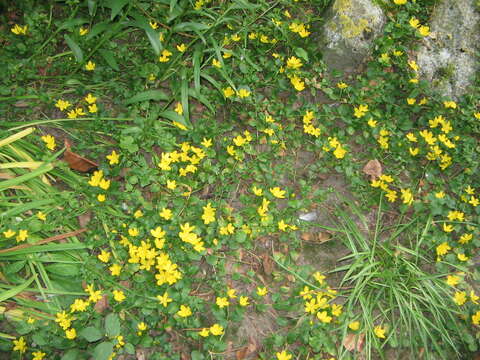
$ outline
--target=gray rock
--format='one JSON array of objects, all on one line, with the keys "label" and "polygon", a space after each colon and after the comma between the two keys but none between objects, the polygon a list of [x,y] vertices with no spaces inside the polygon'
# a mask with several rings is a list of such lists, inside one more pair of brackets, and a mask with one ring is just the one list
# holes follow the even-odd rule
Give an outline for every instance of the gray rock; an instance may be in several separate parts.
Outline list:
[{"label": "gray rock", "polygon": [[334,69],[346,72],[353,72],[365,59],[369,55],[371,46],[376,37],[382,34],[383,27],[386,22],[386,18],[380,7],[370,0],[335,0],[331,7],[325,15],[326,21],[321,34],[321,50],[323,54],[323,59],[330,71]]},{"label": "gray rock", "polygon": [[424,44],[417,53],[417,60],[422,77],[432,83],[433,87],[443,95],[455,99],[466,93],[473,80],[478,67],[478,63],[475,53],[479,50],[480,38],[479,22],[480,14],[475,10],[474,0],[443,0],[433,11],[430,24],[431,35],[424,40]]}]

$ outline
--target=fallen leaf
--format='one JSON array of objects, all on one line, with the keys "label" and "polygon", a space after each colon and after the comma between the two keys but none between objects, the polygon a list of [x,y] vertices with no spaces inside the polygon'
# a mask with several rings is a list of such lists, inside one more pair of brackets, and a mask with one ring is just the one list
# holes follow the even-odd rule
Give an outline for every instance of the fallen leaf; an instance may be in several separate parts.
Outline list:
[{"label": "fallen leaf", "polygon": [[242,360],[252,356],[256,355],[258,348],[258,343],[254,338],[250,337],[249,339],[249,343],[236,352],[236,360]]},{"label": "fallen leaf", "polygon": [[94,310],[98,313],[101,313],[109,307],[109,304],[107,294],[103,295],[101,299],[96,302],[94,306]]},{"label": "fallen leaf", "polygon": [[136,359],[139,360],[144,360],[146,359],[146,355],[145,350],[141,348],[137,348],[136,351]]},{"label": "fallen leaf", "polygon": [[271,275],[272,271],[273,273],[274,267],[273,261],[271,258],[268,254],[265,254],[260,257],[262,257],[262,261],[263,269],[266,275]]},{"label": "fallen leaf", "polygon": [[363,348],[365,335],[364,333],[358,334],[352,333],[348,333],[346,337],[343,339],[342,344],[345,348],[346,349],[351,352],[354,351],[361,352]]},{"label": "fallen leaf", "polygon": [[92,216],[92,213],[89,211],[86,212],[78,216],[78,218],[79,224],[81,228],[86,228],[86,227],[91,220]]},{"label": "fallen leaf", "polygon": [[312,239],[312,234],[310,233],[305,232],[301,234],[301,239],[304,241],[311,241]]},{"label": "fallen leaf", "polygon": [[319,232],[316,240],[321,243],[327,242],[328,241],[332,238],[330,234],[326,232]]},{"label": "fallen leaf", "polygon": [[67,139],[64,141],[66,149],[64,153],[63,159],[68,163],[70,168],[77,171],[84,172],[88,172],[98,167],[98,164],[75,153],[70,150],[71,146]]},{"label": "fallen leaf", "polygon": [[372,181],[378,179],[382,174],[382,167],[380,162],[376,159],[375,159],[367,162],[367,163],[362,170],[364,174],[370,175]]}]

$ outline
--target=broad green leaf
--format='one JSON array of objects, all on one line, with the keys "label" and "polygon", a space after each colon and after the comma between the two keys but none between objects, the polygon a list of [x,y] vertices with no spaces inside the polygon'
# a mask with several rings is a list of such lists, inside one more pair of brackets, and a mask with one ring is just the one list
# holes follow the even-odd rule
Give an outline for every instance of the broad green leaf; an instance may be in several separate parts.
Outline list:
[{"label": "broad green leaf", "polygon": [[88,0],[87,2],[89,14],[92,18],[95,15],[97,7],[97,3],[96,0]]},{"label": "broad green leaf", "polygon": [[111,68],[117,71],[119,71],[120,70],[118,64],[116,60],[113,52],[108,50],[100,49],[99,52],[100,54]]},{"label": "broad green leaf", "polygon": [[133,103],[151,100],[160,101],[167,101],[169,100],[169,96],[162,91],[160,90],[148,90],[143,92],[142,92],[135,95],[131,98],[126,101],[124,105],[128,105]]},{"label": "broad green leaf", "polygon": [[130,0],[108,0],[107,2],[106,0],[105,6],[109,7],[111,10],[111,20],[113,20],[120,12],[124,6],[128,4]]},{"label": "broad green leaf", "polygon": [[83,337],[89,342],[94,342],[100,340],[103,336],[102,332],[98,329],[92,326],[88,326],[83,329],[79,332],[79,335]]},{"label": "broad green leaf", "polygon": [[174,111],[170,110],[167,110],[160,113],[159,116],[160,117],[170,120],[173,122],[177,122],[184,125],[188,128],[190,129],[192,128],[190,124],[186,122],[185,118]]},{"label": "broad green leaf", "polygon": [[105,317],[105,329],[107,336],[111,337],[115,337],[119,335],[120,333],[120,320],[117,314],[113,313],[111,313]]},{"label": "broad green leaf", "polygon": [[209,101],[207,97],[202,95],[202,94],[197,93],[194,89],[189,89],[189,96],[190,96],[201,102],[204,105],[213,113],[215,113],[215,106]]},{"label": "broad green leaf", "polygon": [[9,256],[13,256],[22,254],[28,254],[40,252],[58,251],[73,250],[84,249],[87,247],[85,244],[77,243],[65,243],[63,244],[49,244],[34,246],[17,250],[15,250],[0,254],[0,258],[8,258]]},{"label": "broad green leaf", "polygon": [[92,358],[96,360],[105,360],[109,359],[113,351],[113,343],[109,342],[102,342],[96,346],[93,352],[93,356]]},{"label": "broad green leaf", "polygon": [[308,53],[302,48],[298,47],[297,46],[294,50],[296,55],[300,58],[301,58],[307,62],[309,61]]},{"label": "broad green leaf", "polygon": [[89,21],[83,18],[72,18],[74,19],[69,19],[65,21],[64,21],[60,24],[59,29],[69,29],[73,31],[78,31],[77,27],[78,28],[81,25],[88,22]]},{"label": "broad green leaf", "polygon": [[194,52],[193,55],[192,61],[193,65],[194,83],[195,92],[200,93],[201,84],[200,81],[201,65],[201,61],[203,53],[203,48],[201,45],[196,47]]},{"label": "broad green leaf", "polygon": [[23,261],[17,261],[7,265],[4,269],[4,272],[6,275],[16,273],[22,269],[25,265],[26,264],[26,260],[21,260]]},{"label": "broad green leaf", "polygon": [[153,29],[149,27],[145,29],[145,31],[154,51],[157,56],[159,55],[163,48],[163,46],[159,38],[159,36],[157,32]]},{"label": "broad green leaf", "polygon": [[86,40],[89,40],[100,34],[111,27],[111,24],[108,22],[98,22],[100,23],[95,24],[87,34],[85,37],[86,37]]},{"label": "broad green leaf", "polygon": [[25,289],[34,281],[35,277],[36,276],[32,276],[31,278],[20,285],[7,290],[0,293],[0,302],[2,302],[6,300],[15,296],[20,293]]},{"label": "broad green leaf", "polygon": [[79,349],[71,349],[67,351],[66,351],[62,357],[61,360],[75,360],[79,359],[80,352]]},{"label": "broad green leaf", "polygon": [[63,276],[70,276],[70,277],[79,275],[80,271],[80,269],[78,265],[74,264],[64,264],[61,263],[57,264],[53,264],[45,266],[45,269],[49,272],[53,274],[55,274]]},{"label": "broad green leaf", "polygon": [[67,44],[72,51],[78,63],[84,62],[83,61],[83,53],[81,49],[74,40],[70,38],[66,33],[64,36],[64,38]]},{"label": "broad green leaf", "polygon": [[205,358],[203,354],[196,350],[195,350],[191,352],[191,360],[204,360]]},{"label": "broad green leaf", "polygon": [[177,32],[186,32],[191,31],[198,32],[204,30],[208,30],[210,27],[207,25],[201,23],[193,22],[184,22],[176,25],[172,28],[172,31]]},{"label": "broad green leaf", "polygon": [[183,115],[185,119],[186,123],[190,123],[189,118],[189,82],[187,77],[186,68],[181,69],[181,102],[183,109]]}]

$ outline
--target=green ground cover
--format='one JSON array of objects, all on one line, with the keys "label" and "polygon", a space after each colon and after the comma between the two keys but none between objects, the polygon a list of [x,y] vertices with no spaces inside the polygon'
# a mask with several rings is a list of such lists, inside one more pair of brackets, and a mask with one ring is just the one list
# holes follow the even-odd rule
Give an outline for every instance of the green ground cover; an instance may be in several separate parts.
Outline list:
[{"label": "green ground cover", "polygon": [[0,64],[5,73],[0,80],[0,353],[11,359],[278,359],[353,359],[357,358],[470,359],[478,349],[480,318],[478,270],[480,183],[478,179],[480,105],[478,86],[461,99],[442,98],[420,76],[414,53],[423,37],[429,36],[428,18],[435,1],[379,1],[389,19],[364,68],[352,74],[328,73],[318,46],[321,26],[330,1],[164,0],[151,1],[103,0],[0,2]]}]

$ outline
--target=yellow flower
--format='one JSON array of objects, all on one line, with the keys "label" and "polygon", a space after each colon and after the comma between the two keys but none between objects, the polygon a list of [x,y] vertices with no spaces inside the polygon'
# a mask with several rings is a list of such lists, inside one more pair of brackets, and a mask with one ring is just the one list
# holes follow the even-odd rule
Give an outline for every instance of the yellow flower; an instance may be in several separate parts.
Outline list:
[{"label": "yellow flower", "polygon": [[185,318],[191,316],[192,314],[191,308],[188,306],[182,305],[181,304],[180,309],[177,313],[180,317],[184,317]]},{"label": "yellow flower", "polygon": [[456,304],[460,306],[462,306],[467,300],[467,295],[465,291],[460,292],[456,291],[454,296],[453,299]]},{"label": "yellow flower", "polygon": [[414,17],[412,17],[409,21],[410,26],[411,26],[416,29],[420,26],[420,24],[419,20]]},{"label": "yellow flower", "polygon": [[28,25],[23,26],[23,27],[17,24],[15,24],[15,26],[11,28],[11,32],[17,35],[26,35],[28,27],[26,26]]},{"label": "yellow flower", "polygon": [[219,308],[221,308],[228,307],[230,303],[226,297],[217,297],[216,299],[216,303]]},{"label": "yellow flower", "polygon": [[360,322],[358,321],[353,321],[355,322],[350,322],[348,326],[352,331],[357,331],[360,327]]},{"label": "yellow flower", "polygon": [[460,237],[459,242],[461,244],[467,244],[471,239],[472,241],[473,235],[474,234],[470,234],[466,233],[464,234]]},{"label": "yellow flower", "polygon": [[101,179],[98,186],[102,189],[107,191],[110,186],[111,181],[109,181],[111,180]]},{"label": "yellow flower", "polygon": [[277,352],[276,354],[277,360],[290,360],[292,359],[292,355],[288,353],[284,350],[281,352]]},{"label": "yellow flower", "polygon": [[157,300],[165,307],[167,307],[169,303],[173,301],[174,300],[170,298],[167,291],[162,296],[158,295],[157,296]]},{"label": "yellow flower", "polygon": [[403,201],[404,205],[405,204],[411,205],[413,202],[413,196],[410,190],[411,189],[401,189],[401,197]]},{"label": "yellow flower", "polygon": [[228,288],[227,292],[227,296],[231,299],[237,298],[236,294],[236,290],[232,288]]},{"label": "yellow flower", "polygon": [[97,196],[97,200],[100,202],[104,202],[106,199],[106,195],[102,194],[98,194]]},{"label": "yellow flower", "polygon": [[321,312],[317,312],[317,315],[316,313],[318,320],[319,320],[323,323],[330,323],[332,321],[332,317],[328,315],[327,311],[323,311]]},{"label": "yellow flower", "polygon": [[[241,89],[237,92],[237,95],[241,98],[246,98],[250,96],[251,92],[246,89],[243,88]],[[227,95],[226,97],[228,97]]]},{"label": "yellow flower", "polygon": [[167,184],[166,185],[168,189],[173,190],[175,189],[177,185],[175,180],[167,180]]},{"label": "yellow flower", "polygon": [[207,328],[203,328],[199,333],[200,336],[204,337],[208,337],[210,333],[209,329]]},{"label": "yellow flower", "polygon": [[215,215],[216,209],[212,207],[210,202],[206,205],[208,206],[203,207],[203,212],[202,219],[206,225],[215,221]]},{"label": "yellow flower", "polygon": [[121,290],[114,290],[112,291],[114,298],[114,300],[118,302],[123,302],[126,298],[123,291]]},{"label": "yellow flower", "polygon": [[293,86],[294,86],[295,90],[299,91],[303,91],[305,88],[305,83],[300,78],[295,75],[289,79],[291,80],[290,81]]},{"label": "yellow flower", "polygon": [[478,301],[480,298],[480,297],[476,295],[476,294],[472,289],[470,292],[470,299],[473,303],[478,305]]},{"label": "yellow flower", "polygon": [[101,253],[97,256],[99,260],[105,263],[107,263],[109,261],[111,254],[111,253],[105,250],[101,250]]},{"label": "yellow flower", "polygon": [[41,137],[42,140],[47,148],[48,149],[53,151],[56,147],[55,138],[51,135],[47,134],[47,135]]},{"label": "yellow flower", "polygon": [[456,286],[460,281],[460,277],[455,275],[448,275],[446,281],[446,283],[450,286]]},{"label": "yellow flower", "polygon": [[43,360],[45,358],[46,354],[46,353],[40,351],[36,351],[31,354],[34,356],[32,360]]},{"label": "yellow flower", "polygon": [[235,93],[235,92],[230,86],[228,87],[224,89],[223,88],[223,93],[226,98],[228,98],[234,95]]},{"label": "yellow flower", "polygon": [[65,330],[65,335],[67,339],[71,340],[75,339],[77,334],[76,335],[76,331],[75,328],[73,328]]},{"label": "yellow flower", "polygon": [[79,35],[82,36],[86,35],[89,31],[89,29],[87,28],[80,27],[79,30]]},{"label": "yellow flower", "polygon": [[134,218],[139,219],[137,218],[141,218],[144,215],[142,211],[139,209],[137,210],[136,210],[134,214]]},{"label": "yellow flower", "polygon": [[222,335],[224,332],[224,330],[222,326],[218,324],[215,324],[211,326],[210,329],[209,329],[212,335],[217,336]]},{"label": "yellow flower", "polygon": [[449,224],[443,223],[443,231],[448,233],[453,231],[454,229],[453,225]]},{"label": "yellow flower", "polygon": [[25,353],[27,349],[27,345],[25,340],[23,336],[17,340],[13,340],[13,342],[14,346],[13,351],[17,351],[21,354]]},{"label": "yellow flower", "polygon": [[385,338],[386,328],[385,328],[380,325],[376,326],[375,325],[374,331],[375,335],[379,338],[383,339]]},{"label": "yellow flower", "polygon": [[462,253],[458,253],[457,256],[458,260],[461,261],[468,261],[469,258],[464,254]]},{"label": "yellow flower", "polygon": [[457,105],[455,101],[444,101],[443,103],[445,108],[449,108],[456,109],[457,107]]},{"label": "yellow flower", "polygon": [[173,214],[171,210],[169,209],[164,207],[160,213],[159,212],[159,216],[165,219],[166,220],[170,220],[173,216]]},{"label": "yellow flower", "polygon": [[98,112],[98,108],[96,104],[91,104],[93,105],[89,105],[88,108],[89,113],[96,113]]},{"label": "yellow flower", "polygon": [[472,318],[472,323],[475,325],[480,325],[480,310],[478,311],[473,315],[472,314],[471,320]]},{"label": "yellow flower", "polygon": [[298,69],[303,66],[303,65],[300,59],[294,56],[293,56],[287,59],[287,61],[286,66],[287,64],[287,68],[292,69]]},{"label": "yellow flower", "polygon": [[231,39],[236,42],[240,41],[241,39],[241,37],[237,34],[235,34],[231,36]]},{"label": "yellow flower", "polygon": [[181,103],[179,102],[178,101],[174,110],[177,114],[182,115],[183,113],[183,107]]},{"label": "yellow flower", "polygon": [[7,229],[9,230],[3,232],[3,234],[5,238],[10,238],[12,237],[17,233],[11,229]]},{"label": "yellow flower", "polygon": [[267,295],[268,291],[269,290],[265,287],[257,287],[257,292],[256,290],[257,295],[262,296],[263,296]]},{"label": "yellow flower", "polygon": [[19,230],[19,232],[16,238],[17,243],[18,242],[25,241],[27,239],[28,235],[28,230]]},{"label": "yellow flower", "polygon": [[176,121],[173,121],[173,125],[182,130],[188,130],[188,128],[183,124]]},{"label": "yellow flower", "polygon": [[203,138],[202,143],[201,141],[201,145],[205,147],[206,148],[208,148],[212,146],[213,145],[212,140],[212,139]]},{"label": "yellow flower", "polygon": [[72,104],[68,101],[69,100],[65,101],[61,99],[60,99],[55,103],[55,107],[56,107],[62,111],[70,107],[71,105]]},{"label": "yellow flower", "polygon": [[177,50],[182,53],[186,51],[187,47],[184,43],[181,44],[176,46]]},{"label": "yellow flower", "polygon": [[438,191],[440,192],[436,192],[435,195],[436,198],[441,199],[445,197],[445,193],[442,191]]},{"label": "yellow flower", "polygon": [[406,100],[409,106],[410,105],[414,105],[416,101],[416,99],[414,98],[407,98]]},{"label": "yellow flower", "polygon": [[173,53],[166,49],[165,48],[162,52],[160,57],[159,58],[159,62],[168,62],[170,59],[170,57],[172,54]]},{"label": "yellow flower", "polygon": [[414,60],[410,60],[412,61],[408,61],[408,64],[412,70],[417,71],[419,70],[419,68],[417,64]]},{"label": "yellow flower", "polygon": [[222,66],[220,61],[216,59],[212,59],[212,66],[216,67],[217,68],[221,68]]},{"label": "yellow flower", "polygon": [[112,276],[119,276],[121,272],[122,267],[118,264],[114,264],[109,267],[109,271],[110,270]]},{"label": "yellow flower", "polygon": [[443,243],[437,246],[436,249],[437,256],[441,256],[447,254],[451,249],[447,242],[443,242]]},{"label": "yellow flower", "polygon": [[141,332],[147,330],[148,327],[146,323],[142,322],[141,322],[137,324],[137,329]]},{"label": "yellow flower", "polygon": [[368,105],[363,105],[363,104],[356,107],[354,107],[354,115],[356,118],[360,118],[364,116],[368,110],[369,110]]},{"label": "yellow flower", "polygon": [[246,296],[241,296],[239,300],[239,302],[240,306],[244,307],[249,305],[249,298]]},{"label": "yellow flower", "polygon": [[397,5],[402,5],[406,4],[407,0],[394,0],[394,3]]},{"label": "yellow flower", "polygon": [[421,26],[420,26],[418,30],[419,30],[420,35],[425,37],[430,35],[430,28],[427,26],[423,25]]},{"label": "yellow flower", "polygon": [[95,69],[96,65],[94,62],[90,61],[87,61],[89,62],[85,65],[85,69],[88,71],[93,71]]},{"label": "yellow flower", "polygon": [[344,157],[347,152],[342,146],[338,146],[334,151],[333,153],[336,158],[340,159],[344,158]]},{"label": "yellow flower", "polygon": [[90,93],[89,92],[85,98],[84,98],[87,103],[90,104],[94,104],[96,102],[97,98]]},{"label": "yellow flower", "polygon": [[414,156],[418,155],[419,151],[419,148],[413,148],[409,147],[409,151],[412,156]]},{"label": "yellow flower", "polygon": [[228,59],[229,58],[233,55],[232,52],[224,52],[222,56],[224,59]]},{"label": "yellow flower", "polygon": [[377,124],[377,121],[372,118],[370,118],[367,123],[371,128],[375,128]]},{"label": "yellow flower", "polygon": [[281,189],[280,187],[269,188],[271,194],[275,197],[278,198],[282,199],[285,198],[286,191]]},{"label": "yellow flower", "polygon": [[348,87],[348,84],[347,84],[343,82],[340,82],[336,84],[337,88],[342,89],[344,89]]},{"label": "yellow flower", "polygon": [[159,27],[158,23],[154,21],[150,21],[149,24],[151,28],[155,30],[156,29]]}]

